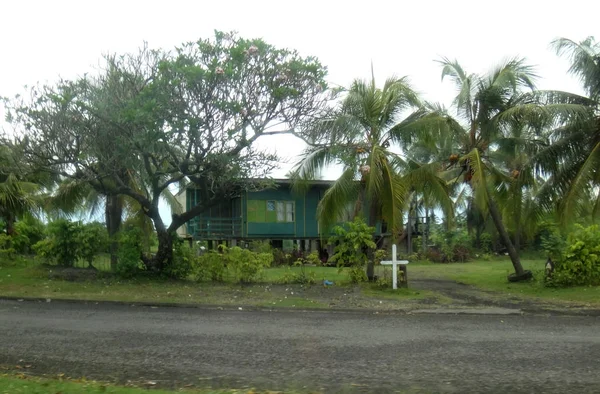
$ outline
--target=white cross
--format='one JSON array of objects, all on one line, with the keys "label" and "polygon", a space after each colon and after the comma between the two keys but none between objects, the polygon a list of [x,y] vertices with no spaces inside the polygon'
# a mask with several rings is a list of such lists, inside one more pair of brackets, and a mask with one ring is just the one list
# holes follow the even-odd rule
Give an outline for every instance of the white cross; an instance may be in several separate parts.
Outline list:
[{"label": "white cross", "polygon": [[393,289],[397,289],[397,266],[400,265],[405,265],[409,263],[409,261],[407,260],[397,260],[397,249],[396,244],[392,244],[392,260],[390,261],[381,261],[382,266],[383,265],[392,265],[393,269]]}]

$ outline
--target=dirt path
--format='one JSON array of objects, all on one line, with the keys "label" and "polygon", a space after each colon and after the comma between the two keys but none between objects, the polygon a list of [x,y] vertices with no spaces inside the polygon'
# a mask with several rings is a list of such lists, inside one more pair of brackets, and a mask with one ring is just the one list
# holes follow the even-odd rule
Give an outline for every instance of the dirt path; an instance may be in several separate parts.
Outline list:
[{"label": "dirt path", "polygon": [[493,291],[480,289],[473,286],[457,282],[452,280],[436,279],[419,279],[410,281],[410,287],[419,290],[435,291],[445,298],[441,300],[443,305],[445,300],[446,307],[455,308],[476,308],[495,307],[509,309],[519,310],[523,312],[538,313],[552,313],[576,315],[580,314],[597,316],[600,315],[600,311],[596,309],[591,309],[583,305],[559,305],[548,301],[536,299],[526,299]]}]

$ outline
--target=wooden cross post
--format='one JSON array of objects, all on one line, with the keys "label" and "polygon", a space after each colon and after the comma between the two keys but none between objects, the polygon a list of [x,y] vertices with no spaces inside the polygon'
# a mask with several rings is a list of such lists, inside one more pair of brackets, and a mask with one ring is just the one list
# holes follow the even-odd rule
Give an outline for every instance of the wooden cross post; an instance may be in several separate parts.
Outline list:
[{"label": "wooden cross post", "polygon": [[392,260],[388,261],[381,261],[381,265],[392,265],[393,273],[393,289],[397,289],[397,280],[398,264],[403,272],[403,282],[406,287],[408,285],[407,278],[407,274],[406,265],[410,262],[406,260],[397,260],[397,248],[396,244],[392,244]]}]

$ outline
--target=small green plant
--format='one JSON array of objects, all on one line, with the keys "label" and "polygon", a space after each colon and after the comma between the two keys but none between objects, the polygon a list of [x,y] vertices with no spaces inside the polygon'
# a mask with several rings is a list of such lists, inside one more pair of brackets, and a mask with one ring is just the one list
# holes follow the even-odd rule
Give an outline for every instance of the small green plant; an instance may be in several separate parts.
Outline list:
[{"label": "small green plant", "polygon": [[4,257],[7,258],[12,259],[14,256],[16,252],[15,248],[13,246],[13,242],[12,237],[7,235],[8,234],[0,233],[0,258]]},{"label": "small green plant", "polygon": [[258,253],[271,253],[273,250],[269,240],[254,240],[249,243],[248,248],[249,249],[253,252]]},{"label": "small green plant", "polygon": [[33,250],[48,263],[73,267],[80,256],[81,252],[80,244],[78,239],[78,235],[82,228],[81,223],[77,222],[76,223],[63,219],[59,219],[48,224],[48,238],[38,242],[33,246]]},{"label": "small green plant", "polygon": [[189,244],[183,240],[179,239],[174,239],[173,256],[171,261],[165,268],[164,272],[168,277],[176,279],[184,279],[188,278],[195,268],[197,258],[195,250],[189,246]]},{"label": "small green plant", "polygon": [[541,249],[545,252],[548,257],[555,261],[559,261],[563,252],[567,246],[567,242],[565,238],[561,234],[559,229],[557,225],[553,224],[545,224],[540,233],[540,245]]},{"label": "small green plant", "polygon": [[310,265],[321,266],[322,264],[322,262],[317,251],[314,251],[310,253],[305,257],[305,263]]},{"label": "small green plant", "polygon": [[302,259],[298,259],[293,265],[295,267],[299,267],[301,271],[297,272],[293,272],[291,268],[288,267],[288,270],[283,275],[279,281],[279,283],[284,284],[293,284],[312,285],[317,282],[316,272],[307,270],[304,262]]},{"label": "small green plant", "polygon": [[264,269],[272,264],[273,260],[273,255],[270,253],[259,253],[253,252],[247,249],[243,249],[239,247],[223,248],[227,263],[227,265],[232,272],[236,281],[243,283],[251,283],[257,281],[260,277]]},{"label": "small green plant", "polygon": [[76,235],[76,239],[78,246],[78,257],[79,257],[88,263],[88,267],[93,268],[93,262],[95,257],[100,253],[104,252],[108,249],[109,239],[108,234],[104,225],[97,222],[93,222],[80,226],[78,233]]},{"label": "small green plant", "polygon": [[226,259],[223,254],[213,251],[209,251],[198,257],[194,275],[195,275],[197,281],[202,281],[223,282],[227,271],[226,266]]},{"label": "small green plant", "polygon": [[567,244],[556,264],[554,270],[551,275],[547,280],[548,286],[557,286],[600,285],[600,230],[599,226],[595,225],[585,228],[577,224],[575,230],[569,234]]},{"label": "small green plant", "polygon": [[492,254],[488,253],[484,253],[480,258],[484,261],[492,261],[494,256]]},{"label": "small green plant", "polygon": [[40,220],[34,217],[28,215],[14,224],[15,232],[12,236],[13,240],[13,246],[18,253],[25,254],[32,253],[32,246],[38,242],[45,238],[45,233],[46,227]]},{"label": "small green plant", "polygon": [[375,251],[374,256],[374,261],[376,265],[379,265],[381,262],[382,261],[386,259],[388,255],[387,251],[383,249],[379,249]]},{"label": "small green plant", "polygon": [[465,230],[458,230],[448,231],[436,226],[431,233],[430,240],[433,244],[434,248],[429,250],[426,255],[428,259],[434,262],[441,262],[445,263],[456,262],[464,262],[470,260],[472,253],[472,241],[468,234]]},{"label": "small green plant", "polygon": [[139,272],[141,265],[141,245],[139,241],[140,237],[139,230],[134,228],[125,230],[118,235],[120,244],[118,255],[118,262],[116,266],[116,274],[122,277],[127,278],[133,277]]},{"label": "small green plant", "polygon": [[373,239],[375,228],[368,226],[361,218],[357,217],[353,222],[348,222],[343,226],[336,226],[333,230],[335,235],[330,238],[329,244],[334,246],[334,253],[330,260],[335,263],[341,271],[344,267],[349,266],[350,268],[348,272],[352,283],[358,283],[367,280],[367,276],[365,271],[365,267],[369,260],[368,255],[369,251],[377,247]]},{"label": "small green plant", "polygon": [[493,246],[493,239],[490,233],[485,232],[480,235],[479,240],[479,247],[484,254],[489,254],[492,252]]},{"label": "small green plant", "polygon": [[[377,287],[384,288],[391,288],[393,283],[392,269],[387,268],[383,270],[383,274],[378,277],[376,283]],[[400,283],[403,279],[403,272],[399,269],[397,273],[398,277],[397,279]]]}]

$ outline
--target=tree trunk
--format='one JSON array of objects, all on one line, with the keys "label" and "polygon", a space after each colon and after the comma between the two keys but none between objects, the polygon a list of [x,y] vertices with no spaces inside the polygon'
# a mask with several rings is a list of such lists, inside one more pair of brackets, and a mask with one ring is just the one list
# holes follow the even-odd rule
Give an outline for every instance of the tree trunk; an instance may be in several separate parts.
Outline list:
[{"label": "tree trunk", "polygon": [[503,223],[499,212],[497,207],[491,196],[490,197],[488,193],[488,203],[490,214],[498,232],[501,239],[507,249],[517,276],[523,276],[525,273],[520,261],[519,255],[513,244]]},{"label": "tree trunk", "polygon": [[11,214],[9,213],[6,217],[5,219],[6,223],[6,232],[8,236],[12,236],[15,235],[15,230],[14,226],[15,222],[15,217]]},{"label": "tree trunk", "polygon": [[429,211],[428,207],[425,207],[425,218],[424,225],[422,231],[422,238],[421,252],[424,256],[427,252],[428,244],[429,220]]},{"label": "tree trunk", "polygon": [[521,225],[521,215],[522,193],[520,188],[518,192],[518,196],[517,200],[519,205],[516,210],[515,215],[515,221],[516,227],[515,225],[514,240],[514,245],[517,252],[520,252]]},{"label": "tree trunk", "polygon": [[173,254],[173,238],[171,229],[173,226],[173,223],[168,229],[164,224],[156,206],[148,214],[152,220],[157,233],[158,241],[158,249],[156,255],[147,262],[147,268],[152,271],[157,272],[162,272],[165,267],[172,262]]},{"label": "tree trunk", "polygon": [[115,271],[118,260],[118,247],[119,245],[117,235],[121,228],[122,222],[122,214],[123,210],[122,199],[119,195],[106,195],[105,213],[105,217],[107,229],[110,241],[109,249],[111,262],[111,270]]},{"label": "tree trunk", "polygon": [[[367,272],[367,279],[371,282],[375,280],[374,267],[374,252],[372,249],[367,251],[368,260],[366,274]],[[377,223],[376,224],[377,218],[377,205],[375,201],[369,201],[368,222],[369,227],[375,227]],[[375,237],[374,239],[375,243],[377,244]]]}]

